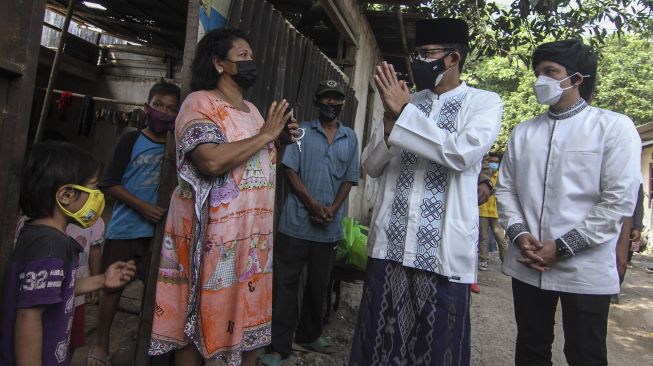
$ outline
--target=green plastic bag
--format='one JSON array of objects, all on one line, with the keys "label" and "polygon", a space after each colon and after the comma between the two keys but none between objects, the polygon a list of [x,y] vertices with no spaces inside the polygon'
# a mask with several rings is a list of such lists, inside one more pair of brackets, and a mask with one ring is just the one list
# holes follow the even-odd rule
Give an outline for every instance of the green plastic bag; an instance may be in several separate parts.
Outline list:
[{"label": "green plastic bag", "polygon": [[366,271],[367,255],[367,250],[366,250],[369,228],[358,223],[357,221],[350,217],[344,217],[341,224],[343,229],[344,237],[338,244],[336,250],[336,263],[357,269],[357,270]]},{"label": "green plastic bag", "polygon": [[354,240],[354,220],[349,217],[344,217],[341,223],[343,230],[344,238],[339,241],[336,248],[336,263],[342,264],[346,264],[346,258],[350,250]]}]

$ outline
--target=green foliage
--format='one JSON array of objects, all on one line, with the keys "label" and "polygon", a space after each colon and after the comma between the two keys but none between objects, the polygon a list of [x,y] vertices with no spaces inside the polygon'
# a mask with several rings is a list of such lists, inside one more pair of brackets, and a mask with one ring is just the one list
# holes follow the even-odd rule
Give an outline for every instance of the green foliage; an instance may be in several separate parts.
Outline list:
[{"label": "green foliage", "polygon": [[[632,33],[643,35],[653,35],[653,0],[514,0],[509,6],[498,4],[492,0],[426,0],[414,5],[401,7],[404,13],[416,13],[428,15],[432,17],[456,17],[465,19],[470,25],[472,44],[477,56],[509,55],[522,59],[526,64],[534,47],[548,39],[582,38],[587,37],[587,41],[594,46],[600,45],[614,33],[621,35]],[[389,11],[392,6],[375,4],[369,0],[368,11]]]},{"label": "green foliage", "polygon": [[[596,95],[592,105],[628,115],[638,125],[653,121],[653,86],[650,81],[653,80],[653,66],[650,61],[653,57],[653,48],[648,40],[633,36],[626,36],[619,38],[614,36],[607,39],[601,50]],[[500,95],[504,103],[504,110],[502,128],[493,150],[504,151],[510,134],[515,125],[546,111],[546,107],[538,104],[535,99],[532,88],[535,77],[530,67],[517,60],[499,56],[473,61],[468,64],[463,78],[472,86],[496,92]]]},{"label": "green foliage", "polygon": [[602,57],[599,63],[597,90],[594,105],[628,115],[638,125],[653,121],[653,86],[651,82],[653,78],[653,66],[651,62],[653,55],[653,48],[649,40],[636,37],[623,37],[619,39],[613,39],[606,44],[601,53]]},{"label": "green foliage", "polygon": [[[580,38],[598,50],[600,55],[596,95],[592,105],[628,115],[638,125],[653,121],[653,85],[653,67],[650,61],[653,57],[653,50],[649,40],[653,35],[653,0],[515,0],[509,5],[500,5],[491,0],[424,0],[415,5],[401,6],[404,13],[423,14],[432,17],[456,17],[465,19],[470,26],[473,53],[467,63],[464,77],[470,85],[497,92],[505,103],[502,129],[493,150],[504,150],[511,131],[516,124],[544,112],[546,108],[536,102],[532,89],[535,78],[530,68],[530,57],[535,47],[544,42],[561,39]],[[368,1],[368,11],[392,11],[395,6]]]},{"label": "green foliage", "polygon": [[499,56],[495,56],[481,61],[471,62],[467,67],[463,77],[471,86],[499,93],[504,104],[504,111],[501,131],[493,148],[494,151],[504,151],[508,141],[510,133],[514,127],[520,122],[540,114],[547,109],[537,103],[533,94],[532,85],[535,79],[532,71],[522,61]]}]

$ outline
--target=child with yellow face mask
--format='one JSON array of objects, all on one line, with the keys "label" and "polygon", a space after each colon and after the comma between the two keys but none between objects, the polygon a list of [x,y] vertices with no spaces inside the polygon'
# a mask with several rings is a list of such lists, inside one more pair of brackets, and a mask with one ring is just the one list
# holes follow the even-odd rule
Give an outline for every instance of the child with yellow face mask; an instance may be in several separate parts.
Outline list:
[{"label": "child with yellow face mask", "polygon": [[115,262],[102,274],[75,280],[81,247],[75,240],[66,234],[66,227],[70,222],[85,228],[94,224],[100,217],[104,208],[104,196],[96,187],[101,164],[85,150],[70,144],[59,142],[46,142],[34,146],[23,169],[20,198],[21,210],[30,218],[20,231],[5,278],[2,319],[0,330],[0,364],[67,365],[70,360],[68,353],[75,296],[105,288],[120,288],[133,278],[136,270],[135,265],[129,262]]}]

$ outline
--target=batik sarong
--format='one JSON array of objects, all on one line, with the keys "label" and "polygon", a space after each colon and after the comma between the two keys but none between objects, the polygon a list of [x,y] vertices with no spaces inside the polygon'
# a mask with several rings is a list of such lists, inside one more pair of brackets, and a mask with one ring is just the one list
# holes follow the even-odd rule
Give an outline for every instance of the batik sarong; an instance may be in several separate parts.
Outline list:
[{"label": "batik sarong", "polygon": [[404,266],[399,262],[369,258],[368,262],[366,276],[349,363],[350,366],[400,365],[405,366],[468,366],[470,361],[470,295],[469,284],[453,283],[441,275]]}]

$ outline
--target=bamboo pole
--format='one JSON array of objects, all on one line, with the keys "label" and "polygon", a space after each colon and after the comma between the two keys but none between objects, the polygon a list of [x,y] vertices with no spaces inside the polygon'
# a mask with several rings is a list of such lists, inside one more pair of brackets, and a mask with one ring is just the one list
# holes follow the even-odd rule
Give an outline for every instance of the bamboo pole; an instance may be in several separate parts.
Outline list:
[{"label": "bamboo pole", "polygon": [[41,141],[45,126],[45,121],[52,97],[52,93],[57,76],[61,57],[71,19],[73,14],[73,9],[75,0],[69,0],[68,6],[66,11],[64,23],[62,28],[60,40],[54,57],[46,91],[38,124],[34,141],[35,143]]}]

